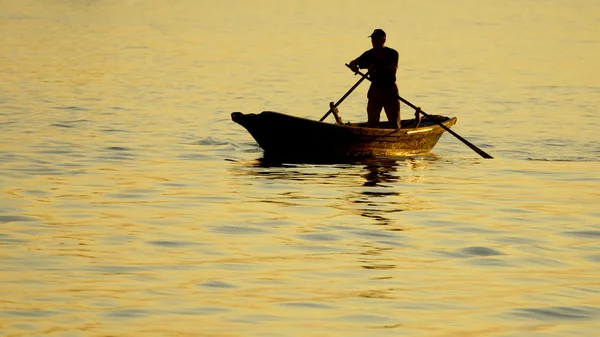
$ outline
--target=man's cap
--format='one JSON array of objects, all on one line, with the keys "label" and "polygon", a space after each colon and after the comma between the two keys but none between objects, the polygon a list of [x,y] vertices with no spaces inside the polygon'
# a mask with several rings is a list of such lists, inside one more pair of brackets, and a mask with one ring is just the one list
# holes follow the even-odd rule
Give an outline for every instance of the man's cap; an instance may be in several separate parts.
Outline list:
[{"label": "man's cap", "polygon": [[368,37],[373,38],[386,37],[386,33],[381,29],[375,29],[371,35]]}]

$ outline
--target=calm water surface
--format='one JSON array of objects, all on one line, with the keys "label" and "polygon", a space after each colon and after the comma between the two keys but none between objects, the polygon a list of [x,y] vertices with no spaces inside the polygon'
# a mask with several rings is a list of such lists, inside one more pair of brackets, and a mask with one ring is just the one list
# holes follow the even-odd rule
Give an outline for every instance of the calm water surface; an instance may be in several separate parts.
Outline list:
[{"label": "calm water surface", "polygon": [[[600,116],[600,5],[595,1],[371,1],[368,6],[358,1],[138,1],[1,1],[0,7],[0,336],[596,336],[600,328]],[[428,112],[458,117],[455,131],[496,158],[485,160],[449,134],[444,135],[430,156],[409,158],[385,158],[338,164],[276,163],[268,161],[249,134],[229,119],[232,111],[255,112],[273,110],[318,120],[357,80],[343,65],[369,47],[368,35],[376,27],[388,31],[388,44],[400,52],[399,84],[402,96]],[[363,85],[339,107],[344,120],[364,121],[367,85]],[[403,105],[404,118],[413,114]]]}]

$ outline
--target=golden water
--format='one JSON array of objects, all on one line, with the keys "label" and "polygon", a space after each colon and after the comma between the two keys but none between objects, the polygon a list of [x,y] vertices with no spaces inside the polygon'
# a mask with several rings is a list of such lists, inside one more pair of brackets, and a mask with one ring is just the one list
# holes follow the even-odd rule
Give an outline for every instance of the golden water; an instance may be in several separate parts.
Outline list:
[{"label": "golden water", "polygon": [[[334,1],[146,1],[4,0],[0,6],[0,336],[596,336],[600,328],[600,136],[600,66],[600,4],[595,1]],[[229,119],[231,111],[256,112],[271,110],[317,119],[358,80],[343,65],[369,47],[368,35],[376,27],[388,31],[388,45],[400,51],[399,84],[402,96],[427,112],[459,117],[454,130],[496,158],[484,160],[450,135],[444,135],[430,156],[376,160],[334,165],[291,164],[273,165],[262,161],[262,152],[248,133]],[[366,83],[339,107],[344,120],[365,120]],[[404,118],[413,114],[403,105]]]}]

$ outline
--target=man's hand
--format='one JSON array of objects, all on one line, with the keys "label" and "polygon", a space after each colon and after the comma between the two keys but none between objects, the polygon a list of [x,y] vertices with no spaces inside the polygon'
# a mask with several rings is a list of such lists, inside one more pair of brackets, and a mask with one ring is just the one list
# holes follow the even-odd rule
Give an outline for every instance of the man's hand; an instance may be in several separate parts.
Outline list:
[{"label": "man's hand", "polygon": [[359,69],[358,65],[356,63],[354,59],[353,61],[349,62],[349,64],[348,65],[351,70],[356,74],[358,73]]}]

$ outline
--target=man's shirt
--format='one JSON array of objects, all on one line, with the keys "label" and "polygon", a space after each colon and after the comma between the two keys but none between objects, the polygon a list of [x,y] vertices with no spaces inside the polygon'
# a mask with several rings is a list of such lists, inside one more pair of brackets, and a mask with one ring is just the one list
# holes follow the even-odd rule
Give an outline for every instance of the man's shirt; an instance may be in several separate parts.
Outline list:
[{"label": "man's shirt", "polygon": [[396,81],[396,71],[398,63],[399,55],[397,51],[388,47],[384,47],[378,55],[373,48],[368,50],[356,59],[358,66],[364,69],[374,66],[370,76],[373,86],[385,88],[395,85]]}]

